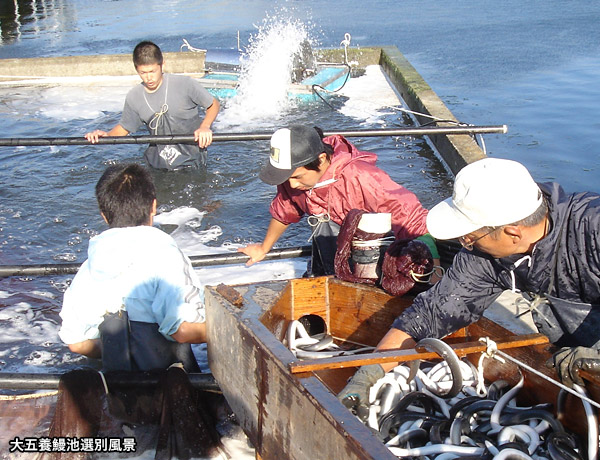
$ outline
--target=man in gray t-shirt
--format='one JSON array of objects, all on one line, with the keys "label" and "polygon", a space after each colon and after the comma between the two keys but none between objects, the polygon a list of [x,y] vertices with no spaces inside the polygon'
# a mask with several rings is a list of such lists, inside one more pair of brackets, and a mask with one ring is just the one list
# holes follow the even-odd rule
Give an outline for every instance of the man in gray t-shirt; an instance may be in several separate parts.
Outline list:
[{"label": "man in gray t-shirt", "polygon": [[[155,168],[170,170],[189,166],[198,168],[206,166],[206,147],[212,143],[212,132],[210,128],[220,109],[220,103],[200,83],[190,77],[171,74],[162,74],[163,58],[160,48],[152,42],[144,41],[136,46],[133,53],[133,59],[136,70],[142,80],[142,84],[131,89],[127,95],[120,123],[108,132],[97,130],[84,135],[90,142],[97,143],[99,137],[112,136],[124,136],[136,131],[144,124],[153,135],[188,134],[193,132],[198,146],[187,144],[159,145],[151,144],[145,152],[145,158],[149,165]],[[204,119],[199,123],[198,107],[204,107],[206,112]]]}]

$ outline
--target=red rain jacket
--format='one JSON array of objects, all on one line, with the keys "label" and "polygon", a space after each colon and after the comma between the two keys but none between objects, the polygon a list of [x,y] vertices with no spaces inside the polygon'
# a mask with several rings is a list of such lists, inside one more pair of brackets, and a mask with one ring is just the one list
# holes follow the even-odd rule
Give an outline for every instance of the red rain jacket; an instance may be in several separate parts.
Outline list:
[{"label": "red rain jacket", "polygon": [[359,150],[345,138],[339,135],[324,138],[324,142],[330,144],[334,150],[330,165],[321,178],[321,183],[333,179],[333,183],[307,191],[292,189],[287,181],[277,187],[277,193],[271,204],[270,211],[273,218],[285,224],[297,223],[304,214],[319,215],[328,212],[332,221],[340,225],[351,209],[358,209],[373,213],[392,213],[392,230],[398,239],[412,239],[427,233],[426,224],[427,211],[421,204],[415,194],[393,181],[387,173],[375,166],[377,158],[376,154]]}]

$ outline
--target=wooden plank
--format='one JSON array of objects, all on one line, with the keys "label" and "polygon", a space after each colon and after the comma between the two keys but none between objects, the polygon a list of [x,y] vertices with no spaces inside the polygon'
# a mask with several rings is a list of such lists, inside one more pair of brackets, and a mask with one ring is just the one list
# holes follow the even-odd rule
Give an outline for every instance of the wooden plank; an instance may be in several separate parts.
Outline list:
[{"label": "wooden plank", "polygon": [[373,346],[377,345],[378,340],[388,331],[394,319],[406,308],[412,303],[412,296],[396,297],[391,296],[381,289],[371,286],[345,282],[333,278],[329,283],[330,329],[338,340]]},{"label": "wooden plank", "polygon": [[327,321],[328,313],[328,300],[327,291],[328,277],[318,277],[312,278],[291,280],[292,294],[292,319],[296,320],[308,314],[314,314],[320,316]]},{"label": "wooden plank", "polygon": [[249,336],[243,324],[234,313],[238,308],[230,304],[212,288],[205,289],[205,301],[208,320],[207,322],[208,346],[208,361],[214,376],[222,390],[228,402],[238,419],[241,427],[256,448],[260,448],[258,436],[259,430],[258,420],[259,382],[260,377],[258,372],[259,360],[255,348],[247,346]]},{"label": "wooden plank", "polygon": [[[422,360],[439,359],[439,355],[433,352],[421,351],[414,349],[407,349],[403,350],[391,350],[351,356],[342,356],[330,358],[290,362],[290,372],[294,374],[327,369],[336,369],[350,367],[356,367],[369,364],[378,364],[394,362],[407,362],[421,359]],[[509,337],[496,343],[499,350],[503,350],[513,348],[524,347],[548,343],[548,338],[541,334],[528,334],[528,335]],[[486,346],[480,342],[468,342],[470,343],[449,344],[460,357],[466,356],[470,354],[486,352]]]}]

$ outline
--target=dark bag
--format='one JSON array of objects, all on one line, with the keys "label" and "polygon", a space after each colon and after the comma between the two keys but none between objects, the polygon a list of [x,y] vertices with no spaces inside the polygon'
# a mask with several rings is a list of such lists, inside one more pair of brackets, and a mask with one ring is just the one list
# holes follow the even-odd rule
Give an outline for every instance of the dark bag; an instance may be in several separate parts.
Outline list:
[{"label": "dark bag", "polygon": [[429,287],[429,279],[433,271],[433,258],[430,249],[424,242],[417,240],[396,240],[390,245],[385,254],[382,269],[381,287],[390,294],[396,296],[400,296],[415,288],[420,287],[423,291]]}]

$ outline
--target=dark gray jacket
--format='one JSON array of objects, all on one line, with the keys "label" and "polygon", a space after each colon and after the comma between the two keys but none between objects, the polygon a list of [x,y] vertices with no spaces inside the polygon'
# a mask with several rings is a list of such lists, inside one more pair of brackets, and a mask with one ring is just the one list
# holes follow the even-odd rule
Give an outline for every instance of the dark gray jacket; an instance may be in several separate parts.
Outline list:
[{"label": "dark gray jacket", "polygon": [[[451,267],[441,281],[429,290],[416,297],[412,306],[400,315],[392,326],[404,331],[416,340],[427,337],[440,338],[476,321],[481,317],[484,311],[504,290],[511,289],[521,290],[526,296],[540,294],[549,299],[533,311],[534,320],[541,332],[549,336],[551,341],[560,346],[584,346],[600,348],[600,195],[592,193],[579,193],[567,195],[557,183],[538,184],[549,201],[550,230],[547,236],[537,243],[530,258],[519,255],[496,259],[475,249],[471,252],[463,249],[456,256]],[[521,258],[521,263],[514,267]]]}]

